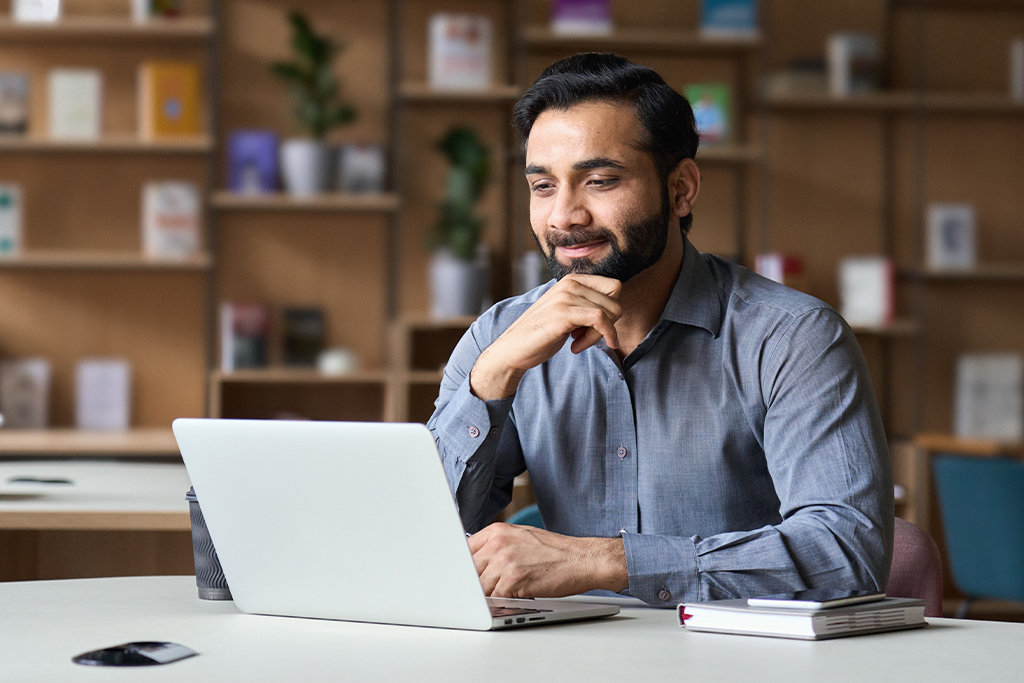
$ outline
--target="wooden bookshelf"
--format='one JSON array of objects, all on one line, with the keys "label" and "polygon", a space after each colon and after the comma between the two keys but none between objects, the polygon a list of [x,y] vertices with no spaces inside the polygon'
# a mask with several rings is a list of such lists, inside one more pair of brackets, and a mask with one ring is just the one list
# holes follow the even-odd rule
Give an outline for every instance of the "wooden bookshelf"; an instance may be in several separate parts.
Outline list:
[{"label": "wooden bookshelf", "polygon": [[210,18],[198,16],[136,22],[127,16],[68,16],[54,23],[18,23],[7,17],[0,18],[0,41],[23,41],[113,40],[117,41],[136,40],[181,40],[196,41],[208,39],[214,33],[214,23]]},{"label": "wooden bookshelf", "polygon": [[48,250],[27,251],[17,256],[0,258],[0,269],[11,270],[85,270],[108,271],[208,271],[212,266],[212,259],[207,253],[176,260],[149,258],[140,253],[124,251]]},{"label": "wooden bookshelf", "polygon": [[387,213],[397,211],[401,205],[398,196],[393,193],[369,193],[365,194],[331,193],[309,197],[293,197],[284,193],[277,193],[261,195],[249,195],[223,191],[214,193],[211,204],[216,209],[227,211],[273,211],[277,212],[292,211],[374,213]]},{"label": "wooden bookshelf", "polygon": [[1024,115],[1024,103],[1015,101],[1002,94],[984,92],[972,93],[948,92],[920,93],[913,91],[881,91],[840,97],[823,92],[794,93],[783,95],[776,94],[766,97],[767,106],[778,111],[813,111],[817,110],[838,112],[894,112],[913,113],[918,111],[934,114],[1019,115]]},{"label": "wooden bookshelf", "polygon": [[124,431],[100,431],[65,428],[47,429],[0,429],[0,456],[59,457],[90,456],[171,457],[180,455],[171,428],[136,428]]},{"label": "wooden bookshelf", "polygon": [[319,372],[315,369],[295,368],[266,368],[264,369],[246,369],[229,372],[215,371],[211,374],[212,381],[220,383],[265,384],[353,384],[384,383],[389,379],[389,373],[383,370],[368,370],[336,375],[327,375]]},{"label": "wooden bookshelf", "polygon": [[390,374],[382,370],[361,371],[340,375],[324,375],[312,369],[268,368],[236,371],[227,373],[218,371],[212,373],[210,378],[211,416],[229,418],[342,420],[371,421],[390,420],[389,407]]},{"label": "wooden bookshelf", "polygon": [[513,85],[495,85],[483,90],[444,90],[432,88],[429,84],[417,82],[406,82],[401,85],[398,93],[403,100],[410,102],[450,104],[480,102],[486,103],[501,102],[514,103],[523,93],[523,88]]},{"label": "wooden bookshelf", "polygon": [[851,326],[852,331],[858,335],[873,336],[887,338],[912,337],[920,333],[920,325],[917,320],[910,318],[900,318],[887,325],[879,326]]},{"label": "wooden bookshelf", "polygon": [[551,49],[578,49],[620,51],[667,51],[679,53],[706,54],[731,53],[758,50],[764,43],[762,35],[717,37],[707,36],[695,31],[624,28],[618,29],[607,35],[567,35],[555,34],[547,26],[527,26],[523,33],[523,41],[528,47]]},{"label": "wooden bookshelf", "polygon": [[764,157],[759,147],[748,145],[718,145],[714,146],[701,147],[698,151],[696,160],[698,165],[706,163],[715,164],[747,164],[760,162]]},{"label": "wooden bookshelf", "polygon": [[145,141],[133,136],[110,136],[97,140],[67,140],[24,137],[0,136],[0,153],[95,153],[118,154],[206,154],[214,149],[213,139],[208,136],[187,139],[175,140]]},{"label": "wooden bookshelf", "polygon": [[1024,282],[1024,264],[982,264],[973,268],[965,269],[944,269],[922,268],[901,269],[900,274],[905,277],[914,278],[937,282],[947,281],[954,282],[996,282],[1015,283]]}]

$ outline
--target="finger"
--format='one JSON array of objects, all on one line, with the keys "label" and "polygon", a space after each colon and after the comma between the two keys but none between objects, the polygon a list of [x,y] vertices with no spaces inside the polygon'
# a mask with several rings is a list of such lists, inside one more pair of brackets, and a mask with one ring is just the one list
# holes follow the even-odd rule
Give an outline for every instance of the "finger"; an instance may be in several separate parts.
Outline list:
[{"label": "finger", "polygon": [[470,549],[471,553],[475,554],[480,549],[488,542],[495,531],[494,526],[494,523],[467,538],[467,543]]},{"label": "finger", "polygon": [[570,299],[566,303],[577,303],[581,300],[588,302],[606,311],[612,321],[618,320],[622,313],[621,305],[616,299],[600,291],[589,287],[581,283],[571,281],[566,283],[562,291],[567,296],[576,298]]},{"label": "finger", "polygon": [[622,282],[616,279],[602,276],[583,274],[571,274],[566,276],[563,280],[572,280],[601,293],[613,299],[617,299],[622,290]]},{"label": "finger", "polygon": [[500,579],[500,573],[492,569],[479,574],[479,580],[485,596],[489,597],[495,594],[496,587]]},{"label": "finger", "polygon": [[613,321],[608,318],[606,312],[600,309],[587,307],[578,307],[568,312],[567,321],[579,327],[590,328],[584,334],[582,339],[575,337],[571,348],[575,354],[597,343],[603,336],[609,348],[617,349],[619,345],[617,334]]}]

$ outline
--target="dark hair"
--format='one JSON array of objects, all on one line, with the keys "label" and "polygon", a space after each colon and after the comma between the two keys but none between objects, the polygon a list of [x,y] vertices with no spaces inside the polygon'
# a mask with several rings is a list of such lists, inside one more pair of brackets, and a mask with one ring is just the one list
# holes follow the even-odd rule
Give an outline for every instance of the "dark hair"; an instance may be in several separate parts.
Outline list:
[{"label": "dark hair", "polygon": [[[513,125],[521,141],[525,146],[533,125],[539,115],[549,109],[565,110],[587,101],[623,102],[630,105],[644,130],[644,136],[639,142],[641,149],[650,154],[662,183],[666,183],[669,175],[683,159],[694,158],[697,152],[699,139],[692,109],[686,98],[667,85],[662,77],[650,68],[635,64],[623,57],[612,53],[582,53],[560,60],[546,69],[515,105],[512,116]],[[690,230],[692,215],[680,218],[680,227],[684,234]]]}]

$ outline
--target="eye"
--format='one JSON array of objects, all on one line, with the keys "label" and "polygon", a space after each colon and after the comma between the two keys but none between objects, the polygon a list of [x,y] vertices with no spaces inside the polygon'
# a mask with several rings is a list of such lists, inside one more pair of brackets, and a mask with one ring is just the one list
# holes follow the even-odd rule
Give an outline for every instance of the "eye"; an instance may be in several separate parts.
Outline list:
[{"label": "eye", "polygon": [[605,188],[613,186],[619,182],[619,178],[595,178],[587,180],[587,185],[600,188]]},{"label": "eye", "polygon": [[543,192],[549,190],[553,187],[552,184],[546,181],[539,181],[531,185],[531,192],[538,193]]}]

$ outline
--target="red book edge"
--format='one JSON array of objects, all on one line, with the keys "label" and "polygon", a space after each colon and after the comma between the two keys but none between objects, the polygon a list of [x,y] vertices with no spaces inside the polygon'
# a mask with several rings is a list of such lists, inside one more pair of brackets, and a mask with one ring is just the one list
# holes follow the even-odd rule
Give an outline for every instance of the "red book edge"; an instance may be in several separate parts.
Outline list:
[{"label": "red book edge", "polygon": [[685,604],[679,604],[677,610],[678,608],[678,615],[680,626],[685,627],[685,621],[694,616],[685,612],[686,606]]}]

